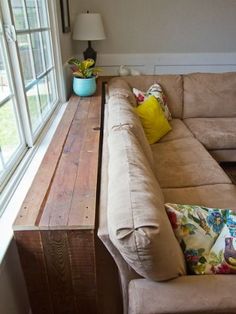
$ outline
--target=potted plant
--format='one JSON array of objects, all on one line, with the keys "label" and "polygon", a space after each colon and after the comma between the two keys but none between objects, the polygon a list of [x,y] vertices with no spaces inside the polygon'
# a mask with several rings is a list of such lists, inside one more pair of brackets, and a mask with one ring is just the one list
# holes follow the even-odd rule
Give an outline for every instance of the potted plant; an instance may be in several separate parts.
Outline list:
[{"label": "potted plant", "polygon": [[97,75],[100,70],[100,69],[93,67],[94,63],[95,63],[93,59],[88,59],[81,61],[79,59],[75,58],[70,58],[67,63],[70,65],[73,72],[73,90],[76,95],[81,96],[90,96],[94,94],[96,90],[96,81]]}]

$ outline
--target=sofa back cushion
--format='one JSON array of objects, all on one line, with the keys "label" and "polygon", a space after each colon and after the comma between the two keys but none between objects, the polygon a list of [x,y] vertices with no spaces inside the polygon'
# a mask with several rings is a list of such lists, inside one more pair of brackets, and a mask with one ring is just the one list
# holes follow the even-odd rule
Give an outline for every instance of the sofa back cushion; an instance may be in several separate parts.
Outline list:
[{"label": "sofa back cushion", "polygon": [[130,129],[134,133],[140,144],[149,162],[153,170],[154,168],[153,154],[145,134],[140,120],[138,116],[135,112],[134,107],[130,104],[129,100],[121,95],[111,96],[108,102],[108,132],[117,130],[122,129]]},{"label": "sofa back cushion", "polygon": [[183,84],[181,75],[143,75],[141,76],[125,76],[122,78],[114,78],[109,81],[108,88],[108,95],[113,96],[119,94],[127,97],[132,105],[136,104],[136,100],[132,94],[132,88],[137,88],[143,91],[147,91],[152,84],[156,83],[160,84],[167,99],[167,104],[173,118],[182,118],[183,106]]},{"label": "sofa back cushion", "polygon": [[220,117],[236,117],[236,73],[196,73],[183,76],[184,84],[184,111],[183,118]]},{"label": "sofa back cushion", "polygon": [[167,99],[167,104],[173,118],[182,118],[183,98],[183,90],[182,75],[143,75],[141,76],[128,76],[123,78],[132,88],[136,88],[143,91],[147,91],[155,82],[160,84]]},{"label": "sofa back cushion", "polygon": [[136,106],[137,104],[135,96],[132,91],[130,86],[124,79],[117,77],[119,78],[114,78],[110,80],[109,79],[108,92],[108,96],[111,97],[121,96],[127,98],[131,105]]},{"label": "sofa back cushion", "polygon": [[146,278],[158,281],[170,279],[176,277],[181,274],[185,274],[185,267],[183,254],[171,228],[167,215],[164,208],[164,201],[162,192],[158,183],[151,169],[148,161],[138,141],[132,132],[126,129],[119,129],[109,133],[108,142],[109,157],[108,182],[108,227],[110,239],[126,261],[137,273]]}]

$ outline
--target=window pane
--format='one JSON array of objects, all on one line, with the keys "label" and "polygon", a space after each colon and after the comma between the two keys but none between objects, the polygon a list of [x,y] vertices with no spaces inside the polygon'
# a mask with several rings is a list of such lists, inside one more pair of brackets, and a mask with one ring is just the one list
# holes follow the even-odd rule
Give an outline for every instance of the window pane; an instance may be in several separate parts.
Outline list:
[{"label": "window pane", "polygon": [[50,109],[49,104],[50,104],[49,99],[49,93],[48,89],[47,78],[45,77],[42,79],[41,79],[38,85],[39,94],[40,100],[41,111],[43,115],[47,113],[49,110]]},{"label": "window pane", "polygon": [[3,46],[2,37],[0,33],[0,102],[10,94],[10,90],[8,81],[7,76],[7,74],[4,60],[3,51]]},{"label": "window pane", "polygon": [[41,118],[40,107],[38,91],[37,86],[33,86],[27,93],[28,106],[29,110],[30,117],[32,130],[34,132],[40,125],[42,120]]},{"label": "window pane", "polygon": [[39,28],[39,24],[38,13],[36,2],[38,0],[26,0],[25,3],[26,1],[27,14],[28,18],[29,26],[31,29]]},{"label": "window pane", "polygon": [[43,33],[42,31],[43,47],[46,67],[47,69],[52,66],[52,61],[51,44],[50,35],[48,31],[44,31]]},{"label": "window pane", "polygon": [[39,13],[40,21],[40,26],[43,27],[47,27],[49,26],[48,21],[47,7],[45,1],[46,0],[37,0],[38,4]]},{"label": "window pane", "polygon": [[0,107],[0,144],[2,154],[5,164],[11,158],[21,143],[20,137],[18,129],[14,110],[12,101],[8,101],[7,103]]},{"label": "window pane", "polygon": [[11,5],[13,10],[13,14],[15,26],[16,30],[24,30],[28,28],[27,23],[26,13],[24,5],[24,0],[11,0]]},{"label": "window pane", "polygon": [[37,32],[31,34],[32,45],[34,60],[36,74],[37,78],[44,70],[43,63],[43,51],[41,48],[41,33]]},{"label": "window pane", "polygon": [[53,71],[51,71],[48,76],[48,83],[49,91],[50,103],[53,104],[56,102],[56,93],[55,76],[55,72]]},{"label": "window pane", "polygon": [[[3,165],[1,158],[1,155],[0,157],[0,176],[3,170],[4,170]],[[1,154],[1,150],[0,153]]]},{"label": "window pane", "polygon": [[33,70],[33,60],[30,45],[30,39],[29,35],[18,35],[17,38],[20,55],[21,62],[23,73],[25,85],[26,85],[34,79]]}]

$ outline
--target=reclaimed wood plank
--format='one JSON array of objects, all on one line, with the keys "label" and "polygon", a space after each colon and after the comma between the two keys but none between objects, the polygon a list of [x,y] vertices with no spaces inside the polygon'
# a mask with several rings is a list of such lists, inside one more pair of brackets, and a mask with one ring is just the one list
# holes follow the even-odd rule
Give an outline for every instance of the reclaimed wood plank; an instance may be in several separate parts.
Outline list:
[{"label": "reclaimed wood plank", "polygon": [[70,213],[68,219],[68,227],[76,229],[78,225],[80,229],[95,229],[95,215],[94,208],[96,205],[96,186],[90,186],[89,183],[96,179],[97,175],[97,170],[94,166],[95,162],[93,161],[96,160],[93,156],[97,157],[97,153],[83,153],[80,161],[80,165],[78,169],[78,174],[77,179],[75,183],[75,189],[76,193],[73,194]]},{"label": "reclaimed wood plank", "polygon": [[55,314],[65,314],[63,313],[72,314],[79,313],[76,307],[73,289],[72,285],[71,268],[69,255],[68,248],[68,242],[67,235],[66,231],[57,231],[41,231],[41,234],[45,257],[46,265],[51,297],[53,304],[53,310]]},{"label": "reclaimed wood plank", "polygon": [[51,297],[50,296],[50,290],[47,275],[47,271],[40,232],[36,231],[16,231],[14,234],[24,275],[28,291],[31,308],[33,314],[40,314],[45,313],[50,314],[54,314]]},{"label": "reclaimed wood plank", "polygon": [[[41,230],[64,228],[72,229],[72,225],[74,229],[89,229],[95,227],[95,217],[97,176],[99,144],[100,134],[99,130],[100,122],[100,112],[101,108],[96,101],[96,107],[91,105],[87,106],[87,98],[85,101],[87,107],[84,108],[84,100],[82,99],[77,110],[76,116],[73,122],[67,138],[58,168],[51,186],[50,193],[46,202],[39,226]],[[82,110],[83,119],[80,119],[78,113]]]},{"label": "reclaimed wood plank", "polygon": [[71,263],[71,267],[72,281],[76,305],[79,313],[94,314],[98,313],[97,308],[97,295],[96,276],[95,253],[94,232],[89,230],[77,230],[73,231],[68,231],[69,254]]},{"label": "reclaimed wood plank", "polygon": [[92,97],[85,97],[81,98],[82,102],[81,102],[79,107],[75,115],[74,120],[82,120],[87,119],[89,108],[90,110],[90,105],[92,101],[91,98]]},{"label": "reclaimed wood plank", "polygon": [[93,101],[91,102],[90,107],[88,118],[99,118],[100,121],[101,115],[101,96],[99,95],[93,97]]},{"label": "reclaimed wood plank", "polygon": [[67,225],[68,217],[70,209],[71,198],[73,193],[74,187],[74,183],[76,178],[77,168],[76,162],[73,159],[74,153],[73,156],[62,156],[59,164],[57,172],[53,181],[57,184],[52,184],[49,196],[45,204],[44,211],[40,220],[39,225],[40,230],[47,230],[51,229],[50,226],[55,226],[54,230],[55,229],[65,229]]},{"label": "reclaimed wood plank", "polygon": [[24,230],[37,228],[37,225],[43,210],[44,204],[47,197],[54,174],[59,161],[66,138],[78,106],[79,98],[77,97],[72,97],[69,102],[68,106],[62,119],[59,124],[47,151],[43,159],[39,169],[28,192],[13,226],[13,230]]}]

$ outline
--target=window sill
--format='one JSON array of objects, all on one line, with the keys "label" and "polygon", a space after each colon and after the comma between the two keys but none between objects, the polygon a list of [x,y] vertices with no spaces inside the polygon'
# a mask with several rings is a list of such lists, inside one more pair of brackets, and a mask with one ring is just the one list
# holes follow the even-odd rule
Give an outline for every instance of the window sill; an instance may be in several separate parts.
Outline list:
[{"label": "window sill", "polygon": [[[46,127],[47,130],[45,136],[41,136],[38,143],[31,149],[30,149],[25,158],[29,158],[29,154],[34,153],[33,157],[13,194],[4,212],[0,218],[0,235],[1,239],[0,244],[0,266],[2,262],[11,240],[13,236],[13,232],[12,227],[14,221],[24,199],[31,185],[31,184],[45,154],[54,134],[59,123],[67,106],[67,102],[60,107],[58,111],[54,113],[52,122],[49,121]],[[36,149],[35,153],[32,151]]]}]

